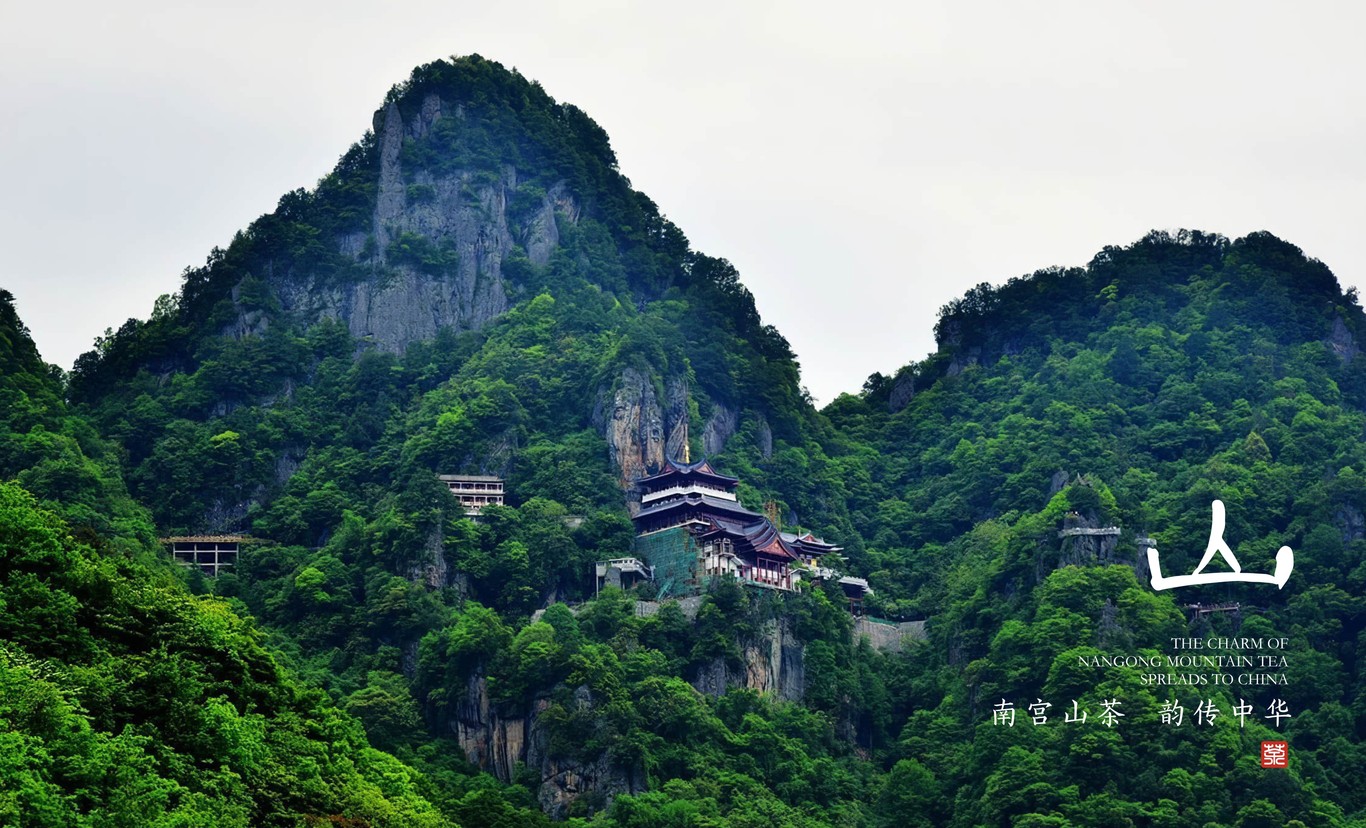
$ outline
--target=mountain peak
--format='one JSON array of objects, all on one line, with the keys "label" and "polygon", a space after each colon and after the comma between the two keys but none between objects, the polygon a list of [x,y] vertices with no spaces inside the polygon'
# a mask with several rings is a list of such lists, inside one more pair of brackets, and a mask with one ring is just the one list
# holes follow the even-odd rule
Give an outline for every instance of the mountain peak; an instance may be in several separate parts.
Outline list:
[{"label": "mountain peak", "polygon": [[130,322],[97,353],[83,355],[72,374],[75,398],[95,398],[110,380],[151,364],[158,372],[193,369],[204,338],[260,336],[281,325],[300,331],[329,320],[341,323],[354,339],[395,355],[446,330],[457,332],[482,328],[519,301],[547,289],[588,282],[637,304],[679,287],[719,292],[741,325],[758,327],[752,298],[738,283],[730,265],[691,252],[686,236],[620,173],[606,133],[576,106],[558,103],[535,83],[493,61],[472,55],[424,64],[390,91],[374,117],[374,129],[349,149],[316,188],[285,193],[275,211],[256,220],[225,249],[215,249],[204,266],[187,270],[182,288],[149,323]]}]

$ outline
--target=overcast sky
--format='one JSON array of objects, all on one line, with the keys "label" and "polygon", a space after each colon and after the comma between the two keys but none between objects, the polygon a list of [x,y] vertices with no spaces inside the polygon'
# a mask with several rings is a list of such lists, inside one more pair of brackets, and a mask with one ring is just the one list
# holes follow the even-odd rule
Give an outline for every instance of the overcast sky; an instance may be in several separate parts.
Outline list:
[{"label": "overcast sky", "polygon": [[1359,4],[1242,2],[818,3],[411,2],[0,2],[0,286],[13,292],[45,358],[66,368],[106,328],[149,314],[155,296],[176,290],[180,274],[296,187],[311,186],[364,131],[387,89],[421,62],[474,51],[522,71],[559,100],[578,104],[609,132],[623,172],[706,253],[731,259],[755,295],[764,320],[778,326],[799,354],[805,384],[822,403],[930,352],[937,308],[976,282],[997,282],[1050,265],[1084,265],[1102,245],[1131,243],[1150,229],[1189,227],[1235,236],[1266,228],[1326,262],[1346,286],[1366,281],[1366,65],[1360,39],[1366,15]]}]

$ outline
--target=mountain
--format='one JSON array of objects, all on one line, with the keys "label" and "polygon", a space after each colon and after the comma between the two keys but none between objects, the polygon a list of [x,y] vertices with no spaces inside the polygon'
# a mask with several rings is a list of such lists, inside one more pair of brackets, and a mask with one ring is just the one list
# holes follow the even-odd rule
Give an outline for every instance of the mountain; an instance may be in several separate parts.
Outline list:
[{"label": "mountain", "polygon": [[[191,587],[234,599],[279,638],[293,664],[363,720],[374,742],[437,777],[474,777],[465,757],[513,782],[522,763],[538,802],[555,815],[586,814],[657,788],[703,757],[686,752],[666,761],[662,732],[685,725],[657,720],[659,698],[672,696],[736,758],[711,762],[730,793],[701,789],[708,808],[792,810],[750,765],[768,747],[746,729],[799,715],[802,731],[787,734],[801,765],[782,774],[855,776],[856,755],[832,735],[857,726],[857,699],[881,689],[835,691],[874,659],[854,646],[842,594],[797,596],[805,622],[788,620],[783,601],[753,606],[743,593],[726,593],[690,620],[670,610],[644,620],[605,598],[598,611],[528,623],[530,614],[555,600],[581,601],[593,593],[592,562],[630,552],[633,480],[688,450],[746,478],[740,496],[755,506],[771,500],[786,517],[858,552],[857,536],[844,517],[835,436],[800,391],[797,365],[784,339],[761,320],[731,265],[690,250],[684,236],[619,174],[605,135],[577,109],[551,101],[535,84],[480,58],[424,66],[391,94],[376,119],[378,132],[351,149],[314,192],[291,194],[161,300],[147,322],[131,320],[79,361],[70,378],[70,398],[123,449],[128,487],[150,509],[161,535],[248,531],[273,543],[243,550],[235,572]],[[720,717],[689,682],[723,692],[765,659],[763,641],[796,643],[822,636],[832,639],[802,673],[808,683],[824,683],[829,715],[801,713],[756,697]],[[491,473],[507,478],[511,508],[489,510],[477,525],[463,519],[437,475]],[[460,805],[464,782],[435,802],[465,825],[481,807]],[[662,660],[637,660],[608,643],[651,641]],[[846,794],[830,790],[820,807],[845,807]],[[511,809],[527,804],[515,791],[496,794]]]},{"label": "mountain", "polygon": [[[937,352],[816,411],[800,388],[798,364],[727,262],[703,254],[619,173],[606,135],[584,113],[477,55],[425,65],[389,94],[368,133],[313,190],[292,192],[158,302],[148,321],[130,320],[77,362],[64,388],[21,334],[6,335],[4,394],[20,402],[1,436],[6,475],[18,475],[12,502],[85,540],[65,554],[85,562],[120,554],[142,562],[128,582],[157,581],[177,605],[237,620],[281,671],[255,680],[316,700],[309,713],[363,728],[372,748],[348,742],[336,762],[394,762],[393,812],[364,797],[284,802],[298,818],[400,825],[431,816],[463,825],[537,824],[551,817],[585,825],[1354,825],[1366,820],[1363,680],[1366,385],[1362,309],[1325,266],[1266,232],[1235,240],[1187,230],[1102,250],[1086,268],[1054,269],[972,291],[941,310]],[[597,591],[592,563],[632,552],[635,479],[687,454],[739,479],[739,500],[841,547],[839,567],[870,580],[869,615],[924,621],[925,640],[879,649],[889,625],[850,617],[844,593],[830,580],[790,593],[720,583],[684,603],[655,601],[651,586]],[[1243,583],[1153,591],[1142,537],[1158,546],[1166,572],[1195,570],[1215,498],[1228,505],[1226,536],[1247,571],[1266,572],[1278,547],[1293,547],[1296,569],[1285,589]],[[1277,642],[1276,669],[1251,671],[1277,683],[1218,686],[1221,668],[1167,662],[1181,639]],[[158,535],[250,532],[233,571],[212,579],[175,571],[155,550]],[[437,475],[494,475],[507,481],[507,502],[467,521]],[[224,690],[220,713],[250,717],[255,703],[228,687],[198,686],[185,697],[202,706]],[[1258,745],[1283,738],[1291,748],[1287,770],[1257,767]],[[24,658],[58,658],[31,625]],[[1093,713],[1089,726],[1061,721],[1074,702]],[[274,789],[231,764],[252,796]],[[1211,725],[1192,721],[1198,702],[1223,711]],[[75,783],[48,775],[57,796],[75,796]],[[1052,710],[1036,725],[1025,706],[1038,700]],[[174,648],[151,649],[147,664],[173,661]],[[1096,722],[1102,709],[1123,710],[1117,726]],[[995,723],[1007,703],[1020,714],[1013,726]],[[1179,703],[1192,720],[1162,724]],[[1264,717],[1280,701],[1289,719]]]},{"label": "mountain", "polygon": [[[1366,550],[1365,411],[1362,310],[1325,266],[1265,232],[1233,241],[1214,235],[1153,233],[1130,246],[1103,249],[1086,268],[1045,270],[998,287],[980,286],[941,311],[938,352],[831,404],[825,412],[838,431],[866,446],[868,478],[851,492],[850,511],[868,546],[869,577],[887,599],[882,610],[930,617],[930,646],[918,649],[898,752],[958,792],[946,812],[959,824],[1159,824],[1357,824],[1364,803],[1353,780],[1362,768]],[[1167,574],[1195,572],[1210,533],[1214,499],[1228,507],[1224,537],[1248,572],[1271,572],[1277,548],[1293,547],[1294,578],[1284,589],[1235,583],[1155,593],[1142,538],[1153,539]],[[1097,658],[1168,659],[1189,636],[1201,641],[1276,642],[1275,669],[1226,669],[1231,686],[1215,686],[1218,670],[1095,669]],[[1129,728],[992,727],[991,705],[1050,702],[1054,718],[1075,699],[1095,711],[1108,699],[1121,699]],[[1161,722],[1163,707],[1212,701],[1226,712],[1251,703],[1259,726],[1278,700],[1295,712],[1282,728],[1233,727],[1208,735]],[[1291,776],[1267,779],[1256,761],[1260,740],[1287,739],[1294,754]],[[1258,660],[1268,653],[1263,642],[1201,654]]]},{"label": "mountain", "polygon": [[[690,250],[685,236],[621,176],[604,132],[579,110],[552,100],[539,86],[478,57],[420,66],[375,115],[376,131],[351,148],[313,192],[296,191],[186,278],[178,295],[163,297],[148,322],[131,320],[75,364],[70,391],[129,452],[130,482],[166,528],[206,530],[246,528],[274,499],[312,452],[343,447],[367,450],[389,438],[386,421],[397,409],[413,408],[387,480],[415,461],[430,470],[500,472],[524,481],[549,472],[513,463],[570,463],[582,474],[615,474],[621,487],[577,485],[552,492],[578,508],[619,502],[620,488],[679,452],[686,434],[700,451],[753,465],[790,445],[813,449],[824,425],[802,397],[792,354],[781,334],[760,322],[751,296],[728,263]],[[805,522],[839,526],[839,503],[810,487],[789,505]],[[460,436],[450,418],[435,422],[458,399],[464,407]],[[608,440],[610,467],[598,449],[567,439]],[[215,461],[212,439],[234,433]],[[497,424],[476,418],[481,406],[497,414]]]}]

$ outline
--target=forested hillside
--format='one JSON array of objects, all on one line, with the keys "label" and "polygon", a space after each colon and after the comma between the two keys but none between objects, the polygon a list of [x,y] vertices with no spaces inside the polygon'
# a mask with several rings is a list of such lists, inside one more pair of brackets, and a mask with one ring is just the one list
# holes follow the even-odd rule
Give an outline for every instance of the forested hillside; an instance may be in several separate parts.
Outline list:
[{"label": "forested hillside", "polygon": [[[389,94],[370,132],[314,190],[293,192],[158,302],[150,318],[111,330],[65,379],[40,361],[6,297],[1,310],[5,551],[6,713],[23,748],[6,772],[4,808],[28,814],[27,797],[53,802],[47,824],[111,824],[123,791],[91,757],[133,749],[164,813],[219,813],[212,824],[521,825],[571,819],[594,825],[1366,825],[1361,594],[1366,571],[1366,365],[1362,309],[1324,266],[1267,233],[1236,240],[1184,231],[1102,251],[1086,268],[1054,269],[972,291],[940,313],[937,353],[815,411],[785,339],[761,321],[731,265],[703,254],[619,173],[606,135],[583,113],[495,63],[474,57],[425,65]],[[843,594],[816,581],[787,596],[718,583],[694,604],[653,603],[651,585],[596,593],[591,563],[631,551],[632,481],[685,450],[742,479],[741,500],[844,547],[842,568],[872,581],[871,614],[926,621],[927,639],[881,653],[855,635]],[[1085,668],[1093,657],[1165,655],[1173,637],[1235,634],[1288,640],[1284,686],[1154,685],[1144,667]],[[1203,550],[1213,498],[1228,504],[1227,537],[1247,570],[1265,572],[1278,546],[1294,547],[1296,570],[1285,589],[1243,583],[1155,593],[1136,538],[1153,537],[1170,572],[1191,572]],[[252,534],[233,571],[208,580],[158,556],[157,536],[225,532]],[[508,480],[509,503],[468,521],[437,474],[493,474]],[[1201,700],[1226,711],[1213,725],[1160,725],[1162,704]],[[1110,698],[1124,705],[1119,725],[1061,723],[1071,701],[1095,711]],[[1284,700],[1293,715],[1281,725],[1227,714],[1242,699],[1259,708]],[[1258,768],[1257,744],[1284,736],[1292,750],[1288,771]],[[22,688],[49,687],[61,727],[36,720]],[[1023,707],[1038,698],[1054,705],[1050,724],[1032,725]],[[1007,698],[1022,710],[1014,727],[993,723],[993,708]],[[138,690],[145,674],[175,692]],[[1239,606],[1205,614],[1187,604]]]},{"label": "forested hillside", "polygon": [[[932,617],[930,645],[916,651],[899,750],[945,781],[956,824],[1063,824],[1024,815],[1053,813],[1075,824],[1355,824],[1362,812],[1363,643],[1366,484],[1366,363],[1359,351],[1363,312],[1325,266],[1265,232],[1238,240],[1187,232],[1151,235],[1130,246],[1102,250],[1085,269],[1050,269],[994,287],[983,285],[942,310],[938,353],[889,377],[872,376],[861,395],[841,397],[824,412],[853,445],[863,446],[868,477],[851,488],[850,515],[868,543],[870,572],[886,611]],[[1088,656],[1168,654],[1172,637],[1234,635],[1289,639],[1284,687],[1145,686],[1142,668],[1088,669],[1079,666]],[[1153,537],[1168,572],[1192,572],[1206,547],[1214,498],[1228,505],[1227,539],[1248,571],[1269,572],[1280,545],[1294,549],[1295,573],[1286,588],[1233,584],[1154,593],[1136,538]],[[1227,711],[1244,698],[1263,716],[1271,701],[1285,700],[1294,714],[1281,729],[1292,750],[1291,774],[1271,777],[1257,765],[1256,744],[1273,733],[1216,721],[1211,733],[1159,725],[1161,705],[1174,699],[1189,705],[1216,698]],[[1072,700],[1122,699],[1127,721],[1113,728],[993,727],[990,707],[1001,699],[1053,701],[1055,719]],[[1123,534],[1105,544],[1058,536],[1066,526],[1122,526]],[[1190,605],[1240,606],[1240,612],[1199,614]]]},{"label": "forested hillside", "polygon": [[17,482],[0,482],[0,780],[0,824],[20,826],[282,826],[345,814],[366,825],[442,826],[452,824],[421,796],[418,774],[368,744],[361,723],[281,666],[259,630],[222,600],[190,596],[179,570],[162,557],[147,513],[128,500],[118,476],[116,452],[62,402],[59,378],[41,362],[8,294],[0,291],[0,388],[4,401],[4,474]]}]

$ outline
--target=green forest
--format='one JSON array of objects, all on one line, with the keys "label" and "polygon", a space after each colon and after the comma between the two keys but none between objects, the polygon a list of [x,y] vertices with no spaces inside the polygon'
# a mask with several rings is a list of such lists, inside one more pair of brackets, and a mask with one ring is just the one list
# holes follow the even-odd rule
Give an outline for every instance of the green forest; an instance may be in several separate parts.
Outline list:
[{"label": "green forest", "polygon": [[[940,310],[936,352],[816,409],[782,333],[763,323],[731,263],[704,254],[620,173],[607,136],[588,115],[499,64],[474,56],[424,65],[391,91],[367,133],[313,189],[295,191],[195,268],[142,319],[109,329],[68,373],[42,361],[20,317],[23,300],[0,290],[0,721],[0,824],[22,826],[576,826],[650,828],[757,826],[1366,826],[1366,355],[1366,314],[1326,266],[1268,232],[1233,240],[1199,231],[1161,232],[1098,252],[1085,268],[1052,268],[969,291]],[[715,581],[690,604],[656,600],[653,585],[598,589],[592,564],[632,553],[631,478],[682,442],[740,483],[740,500],[842,547],[838,568],[872,584],[863,612],[877,619],[924,621],[924,637],[881,649],[859,632],[843,592],[813,578],[789,594]],[[1154,591],[1139,538],[1151,538],[1171,574],[1197,568],[1216,498],[1228,506],[1227,539],[1248,572],[1269,572],[1278,547],[1294,548],[1295,569],[1286,587],[1236,583]],[[1283,685],[1218,685],[1215,668],[1160,666],[1177,638],[1283,640]],[[214,577],[174,564],[160,537],[249,534],[234,567]],[[507,502],[468,519],[437,474],[491,474],[507,480]],[[779,651],[801,677],[774,693],[764,675]],[[1288,742],[1288,768],[1262,768],[1260,745]],[[1194,718],[1200,704],[1222,711],[1212,722]],[[1183,724],[1161,722],[1180,704]]]}]

